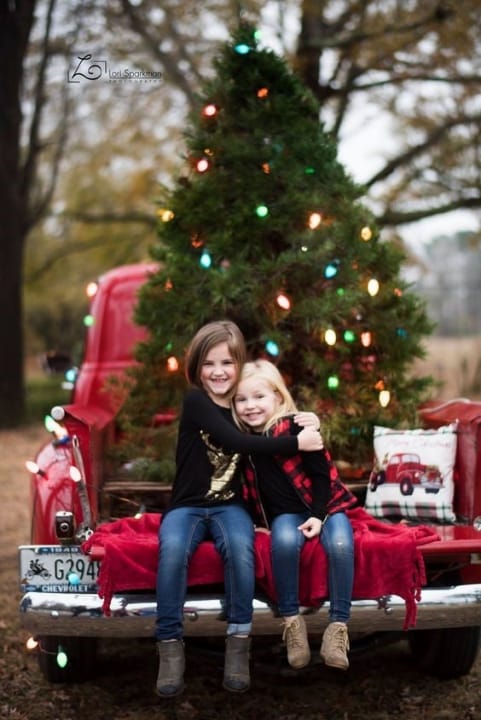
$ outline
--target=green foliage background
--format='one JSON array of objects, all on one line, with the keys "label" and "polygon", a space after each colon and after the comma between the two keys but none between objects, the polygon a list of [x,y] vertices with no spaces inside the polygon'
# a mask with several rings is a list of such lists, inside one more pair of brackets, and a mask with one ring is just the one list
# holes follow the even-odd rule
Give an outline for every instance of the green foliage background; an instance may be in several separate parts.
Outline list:
[{"label": "green foliage background", "polygon": [[[337,148],[319,123],[319,105],[281,57],[261,45],[252,26],[242,24],[215,59],[215,77],[204,84],[186,130],[185,173],[161,199],[159,239],[150,251],[160,268],[142,290],[136,318],[150,330],[150,340],[139,348],[140,369],[135,371],[135,386],[122,416],[129,442],[145,451],[147,431],[153,455],[160,452],[150,418],[164,406],[179,407],[184,387],[182,360],[187,343],[198,328],[207,321],[227,317],[237,322],[245,335],[251,357],[266,356],[278,364],[300,406],[314,410],[321,416],[324,437],[335,457],[357,465],[370,459],[373,424],[396,425],[415,422],[417,408],[431,386],[431,378],[411,378],[409,370],[413,360],[423,356],[421,339],[432,330],[422,302],[400,277],[403,256],[397,245],[381,240],[369,209],[362,203],[363,189],[353,182],[337,159]],[[384,409],[379,402],[379,389],[389,389],[392,401]],[[367,293],[367,282],[374,277],[381,288],[375,297]],[[281,309],[276,301],[280,291],[290,299],[290,310]],[[334,346],[325,344],[325,331],[334,328],[338,340]],[[181,363],[178,373],[169,372],[167,360],[174,356]],[[321,224],[312,230],[308,221],[313,212],[321,214]],[[361,334],[371,332],[372,343],[363,346]],[[268,353],[269,342],[277,345],[278,353]],[[200,172],[197,163],[203,159],[209,166]],[[264,216],[257,214],[260,205],[268,209]]]}]

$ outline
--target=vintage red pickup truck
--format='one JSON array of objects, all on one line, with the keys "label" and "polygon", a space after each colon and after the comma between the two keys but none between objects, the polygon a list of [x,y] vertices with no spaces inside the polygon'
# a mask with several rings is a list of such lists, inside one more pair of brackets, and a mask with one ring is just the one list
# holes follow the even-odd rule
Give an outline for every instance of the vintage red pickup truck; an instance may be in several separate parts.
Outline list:
[{"label": "vintage red pickup truck", "polygon": [[[46,424],[51,435],[29,467],[31,475],[31,544],[19,548],[20,581],[23,594],[20,604],[20,621],[37,642],[39,665],[48,680],[55,682],[82,680],[93,671],[97,644],[101,638],[152,637],[155,613],[155,595],[152,588],[133,589],[113,593],[108,614],[98,593],[98,570],[103,558],[102,548],[91,547],[89,555],[81,552],[94,530],[104,523],[134,513],[143,506],[160,513],[165,506],[166,488],[159,484],[135,481],[111,472],[106,451],[116,437],[117,399],[104,389],[107,378],[121,375],[133,361],[133,347],[145,334],[131,319],[137,291],[153,265],[139,264],[117,268],[100,277],[90,312],[93,320],[87,332],[84,358],[68,405],[53,408]],[[405,601],[396,594],[354,599],[350,626],[351,646],[368,647],[369,643],[407,636],[412,654],[422,670],[447,679],[468,673],[477,657],[480,640],[481,616],[481,403],[462,399],[423,408],[424,427],[436,428],[456,421],[458,425],[454,505],[457,523],[435,526],[439,538],[420,547],[426,575],[421,594],[417,599],[415,628],[404,631]],[[185,604],[185,636],[223,636],[226,625],[218,620],[222,612],[222,592],[200,586],[191,587]],[[254,635],[279,635],[279,620],[261,592],[255,601]],[[321,633],[328,599],[318,608],[310,608],[305,617],[311,633]],[[355,489],[361,499],[368,478]],[[159,421],[172,422],[172,414],[166,413]]]},{"label": "vintage red pickup truck", "polygon": [[422,486],[427,493],[437,493],[442,486],[442,478],[438,466],[427,466],[421,463],[419,456],[415,453],[398,453],[391,456],[388,464],[385,469],[372,473],[369,482],[371,491],[375,491],[379,485],[386,483],[399,483],[401,495],[412,495],[416,485]]}]

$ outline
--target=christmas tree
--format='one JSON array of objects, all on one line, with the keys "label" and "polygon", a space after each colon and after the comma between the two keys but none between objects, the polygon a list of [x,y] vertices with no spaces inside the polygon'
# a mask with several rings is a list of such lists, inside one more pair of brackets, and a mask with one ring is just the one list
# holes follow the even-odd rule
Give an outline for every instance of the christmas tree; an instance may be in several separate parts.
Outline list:
[{"label": "christmas tree", "polygon": [[337,149],[320,125],[318,104],[282,58],[261,46],[254,28],[245,25],[235,31],[214,62],[215,76],[206,82],[199,97],[198,113],[191,115],[186,133],[185,172],[161,200],[159,211],[159,242],[151,251],[160,268],[141,291],[136,320],[148,327],[151,339],[139,347],[135,384],[123,413],[129,437],[145,448],[160,452],[151,419],[163,407],[179,408],[184,390],[183,363],[185,348],[199,327],[210,320],[228,318],[236,322],[244,333],[251,357],[265,356],[278,365],[300,407],[320,414],[325,441],[335,458],[358,464],[371,459],[373,424],[396,426],[415,421],[416,410],[431,384],[430,378],[413,378],[408,373],[413,360],[423,355],[420,339],[432,330],[422,303],[399,276],[403,257],[398,247],[381,239],[370,211],[361,203],[362,189],[353,182],[337,159]]}]

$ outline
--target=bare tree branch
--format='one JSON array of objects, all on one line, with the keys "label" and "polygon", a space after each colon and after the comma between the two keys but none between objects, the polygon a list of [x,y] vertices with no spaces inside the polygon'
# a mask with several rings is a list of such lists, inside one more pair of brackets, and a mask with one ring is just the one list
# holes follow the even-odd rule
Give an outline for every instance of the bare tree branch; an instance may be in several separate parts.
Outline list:
[{"label": "bare tree branch", "polygon": [[[55,8],[56,0],[49,0],[45,25],[45,32],[42,39],[41,53],[36,85],[34,94],[33,111],[30,127],[28,149],[26,157],[21,174],[21,193],[24,198],[28,198],[33,186],[33,180],[35,175],[38,156],[42,148],[40,141],[40,126],[45,103],[46,92],[45,88],[46,82],[46,76],[49,59],[49,41],[52,29],[53,15]],[[30,215],[30,208],[27,216],[24,220],[26,231],[32,225],[33,219]]]},{"label": "bare tree branch", "polygon": [[154,215],[133,211],[125,213],[106,212],[102,213],[89,213],[85,211],[71,210],[73,211],[66,211],[63,216],[72,220],[89,224],[129,223],[134,223],[143,224],[149,227],[155,228],[158,222]]},{"label": "bare tree branch", "polygon": [[397,226],[415,222],[427,218],[442,215],[457,210],[464,209],[477,210],[481,208],[481,197],[461,197],[456,199],[435,207],[423,207],[416,210],[406,211],[399,211],[388,209],[382,214],[377,216],[377,221],[380,226]]},{"label": "bare tree branch", "polygon": [[[332,88],[330,94],[332,97],[348,95],[363,92],[367,92],[377,88],[398,86],[414,82],[430,82],[449,85],[451,86],[457,84],[464,86],[472,84],[475,85],[481,83],[481,76],[477,75],[462,76],[462,75],[443,77],[425,74],[418,74],[414,73],[397,76],[387,76],[386,79],[369,82],[362,84],[350,82],[346,82],[346,85],[340,88]],[[352,77],[360,77],[362,73],[358,73]]]},{"label": "bare tree branch", "polygon": [[[384,26],[380,30],[370,31],[366,31],[346,32],[343,36],[340,26],[340,22],[333,24],[329,24],[323,23],[324,27],[331,30],[331,34],[325,36],[320,34],[310,34],[307,48],[321,53],[323,49],[341,48],[352,48],[360,44],[374,41],[389,35],[398,35],[411,34],[425,29],[426,27],[434,22],[444,22],[455,12],[450,10],[440,13],[439,8],[435,8],[432,12],[414,22],[402,24],[392,24]],[[351,13],[346,13],[342,18],[344,23],[347,18],[351,16]]]},{"label": "bare tree branch", "polygon": [[29,272],[25,274],[25,283],[35,283],[44,275],[56,265],[60,263],[67,258],[93,250],[104,246],[104,238],[96,238],[87,241],[83,240],[75,242],[70,242],[55,249],[55,252],[42,257],[42,262]]},{"label": "bare tree branch", "polygon": [[375,184],[391,176],[399,167],[408,165],[413,160],[426,152],[440,141],[449,131],[458,126],[465,126],[469,124],[481,125],[481,114],[478,116],[473,116],[469,118],[464,115],[459,117],[449,119],[445,123],[434,128],[426,137],[422,142],[407,149],[385,164],[384,168],[363,184],[370,188]]},{"label": "bare tree branch", "polygon": [[[181,90],[191,107],[195,106],[195,94],[192,88],[192,84],[181,69],[178,59],[160,49],[158,35],[151,34],[143,18],[139,16],[135,8],[129,0],[121,0],[121,4],[124,11],[129,20],[132,28],[144,41],[151,52],[153,57],[158,59],[161,63],[167,76],[171,82]],[[182,59],[188,62],[191,72],[200,80],[195,68],[190,59],[185,52],[184,44],[182,40],[178,35],[173,22],[169,22],[169,33],[172,38],[176,39],[177,43],[177,49],[182,52]],[[167,14],[167,8],[163,9]]]}]

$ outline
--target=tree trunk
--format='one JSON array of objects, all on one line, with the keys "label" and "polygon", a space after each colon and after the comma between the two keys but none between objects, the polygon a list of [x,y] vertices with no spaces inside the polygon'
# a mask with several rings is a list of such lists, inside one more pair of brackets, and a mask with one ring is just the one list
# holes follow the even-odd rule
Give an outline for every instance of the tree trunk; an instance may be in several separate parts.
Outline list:
[{"label": "tree trunk", "polygon": [[22,118],[20,100],[24,58],[34,17],[35,2],[31,0],[0,0],[0,65],[4,70],[0,74],[0,304],[2,321],[0,325],[0,428],[14,427],[23,419],[24,411],[22,292],[22,270],[25,241],[28,225],[28,196],[22,185],[22,173],[20,157],[20,138]]},{"label": "tree trunk", "polygon": [[311,0],[303,0],[301,8],[301,25],[296,56],[296,64],[299,75],[307,86],[321,102],[323,99],[323,90],[320,80],[320,71],[321,53],[319,40],[322,38],[326,28],[323,18],[323,10],[321,6],[317,4],[314,6]]}]

